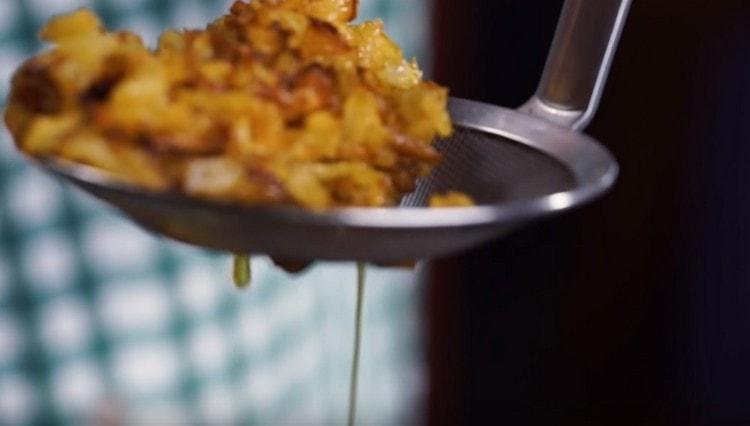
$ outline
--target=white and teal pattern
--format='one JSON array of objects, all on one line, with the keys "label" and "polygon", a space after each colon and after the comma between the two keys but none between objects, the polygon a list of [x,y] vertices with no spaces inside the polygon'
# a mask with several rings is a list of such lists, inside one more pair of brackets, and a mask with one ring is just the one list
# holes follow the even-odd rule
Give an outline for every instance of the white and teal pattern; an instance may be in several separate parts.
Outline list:
[{"label": "white and teal pattern", "polygon": [[[254,289],[242,294],[231,286],[229,257],[168,242],[147,234],[88,197],[22,163],[4,130],[0,138],[0,424],[74,424],[108,412],[118,412],[134,424],[339,424],[345,421],[356,269],[353,265],[319,265],[299,277],[290,277],[263,258],[254,259]],[[400,424],[416,422],[424,383],[418,327],[418,291],[411,271],[369,269],[360,395],[359,421],[363,424]],[[226,9],[227,1],[189,0],[0,0],[0,98],[6,99],[10,74],[24,58],[41,49],[35,33],[51,15],[84,6],[94,7],[112,28],[133,28],[152,41],[167,26],[200,26]],[[363,0],[362,15],[383,17],[391,33],[411,55],[424,51],[426,12],[423,0]]]}]

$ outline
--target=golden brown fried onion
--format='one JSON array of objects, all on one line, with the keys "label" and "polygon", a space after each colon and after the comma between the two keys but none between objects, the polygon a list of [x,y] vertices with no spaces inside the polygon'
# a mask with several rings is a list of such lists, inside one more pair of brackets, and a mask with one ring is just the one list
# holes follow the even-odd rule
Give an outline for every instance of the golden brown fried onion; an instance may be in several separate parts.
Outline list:
[{"label": "golden brown fried onion", "polygon": [[289,204],[311,209],[351,206],[392,206],[442,159],[432,145],[436,138],[451,135],[452,129],[447,109],[447,90],[423,79],[416,62],[405,60],[399,47],[387,37],[379,20],[358,25],[348,23],[357,15],[356,0],[256,0],[249,3],[237,1],[228,13],[203,30],[165,31],[155,51],[147,48],[139,37],[129,32],[107,32],[96,15],[86,9],[53,19],[41,33],[53,48],[23,64],[14,77],[6,121],[20,149],[37,156],[56,156],[101,168],[123,181],[154,190],[178,191],[204,199],[243,204]]}]

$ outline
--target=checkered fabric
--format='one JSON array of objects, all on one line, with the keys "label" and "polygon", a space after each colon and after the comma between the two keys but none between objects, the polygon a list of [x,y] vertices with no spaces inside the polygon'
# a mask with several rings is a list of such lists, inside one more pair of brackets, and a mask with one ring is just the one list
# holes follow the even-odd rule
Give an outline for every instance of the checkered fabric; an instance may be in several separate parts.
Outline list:
[{"label": "checkered fabric", "polygon": [[[356,267],[347,264],[319,265],[295,278],[273,267],[266,258],[253,259],[254,287],[250,292],[237,292],[231,285],[229,257],[165,241],[140,230],[103,205],[21,162],[6,132],[0,138],[0,424],[76,424],[96,422],[112,416],[131,424],[341,424],[345,419],[351,351]],[[401,424],[417,422],[423,383],[418,326],[418,292],[412,272],[369,268],[360,392],[359,420],[361,424]],[[23,59],[41,48],[35,33],[50,16],[84,6],[96,8],[111,28],[132,28],[152,43],[163,27],[197,27],[226,10],[227,0],[0,0],[0,99],[6,98],[10,75]],[[423,0],[363,0],[362,14],[383,17],[391,32],[410,54],[424,51],[424,25],[428,21]]]}]

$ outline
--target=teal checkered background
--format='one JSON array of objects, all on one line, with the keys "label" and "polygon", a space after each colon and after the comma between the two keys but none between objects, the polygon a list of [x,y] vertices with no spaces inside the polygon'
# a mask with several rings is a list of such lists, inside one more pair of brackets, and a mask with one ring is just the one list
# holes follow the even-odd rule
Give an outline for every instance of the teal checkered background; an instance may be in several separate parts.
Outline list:
[{"label": "teal checkered background", "polygon": [[[5,131],[0,137],[0,424],[62,424],[103,423],[108,417],[130,424],[341,424],[345,419],[351,351],[356,267],[346,264],[321,264],[298,276],[286,275],[264,258],[254,258],[254,288],[240,293],[231,286],[229,257],[158,239],[127,222],[104,205],[22,163]],[[363,424],[401,424],[418,422],[424,382],[420,349],[418,289],[412,271],[369,268],[358,420]],[[0,0],[0,99],[6,98],[10,75],[22,60],[41,48],[35,33],[50,16],[84,6],[95,8],[112,28],[132,28],[152,43],[165,27],[199,27],[227,10],[226,0]],[[364,0],[361,8],[364,17],[382,16],[392,34],[408,52],[425,60],[426,0]]]}]

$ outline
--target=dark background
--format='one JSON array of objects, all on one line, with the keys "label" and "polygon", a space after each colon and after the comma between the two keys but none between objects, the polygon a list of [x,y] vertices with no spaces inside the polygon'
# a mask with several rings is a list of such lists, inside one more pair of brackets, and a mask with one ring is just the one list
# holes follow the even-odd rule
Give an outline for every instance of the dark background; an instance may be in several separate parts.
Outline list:
[{"label": "dark background", "polygon": [[[603,200],[558,218],[537,223],[511,237],[457,257],[435,261],[431,266],[428,289],[431,386],[428,417],[431,424],[471,424],[585,421],[596,424],[750,424],[750,196],[750,2],[743,0],[635,0],[600,112],[588,132],[614,151],[623,171],[616,189]],[[562,2],[535,0],[435,0],[436,79],[452,88],[453,95],[514,107],[526,101],[537,85]]]}]

